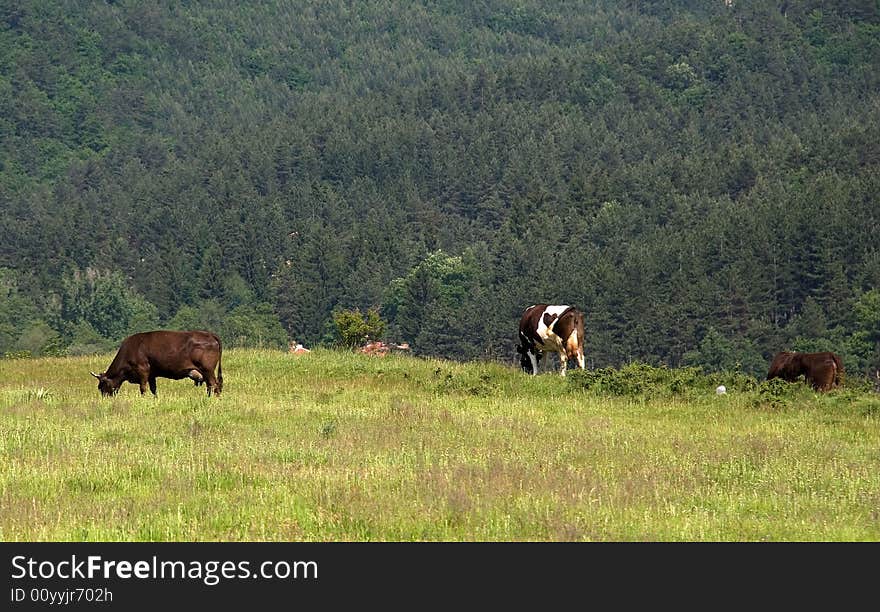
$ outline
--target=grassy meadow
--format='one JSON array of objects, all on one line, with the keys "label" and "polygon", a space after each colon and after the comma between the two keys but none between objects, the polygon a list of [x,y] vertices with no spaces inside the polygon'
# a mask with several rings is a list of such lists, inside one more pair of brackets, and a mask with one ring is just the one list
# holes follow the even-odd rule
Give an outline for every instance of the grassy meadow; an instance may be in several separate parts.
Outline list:
[{"label": "grassy meadow", "polygon": [[[880,540],[880,396],[855,384],[820,396],[802,385],[760,383],[742,375],[699,377],[672,370],[669,384],[639,383],[639,370],[617,379],[571,371],[565,380],[550,372],[531,378],[512,365],[439,361],[392,355],[385,359],[320,349],[299,357],[275,350],[225,350],[223,397],[211,398],[189,381],[158,380],[158,400],[126,382],[116,398],[102,399],[88,370],[103,371],[113,356],[0,360],[0,541],[183,541],[242,540],[297,541],[631,541]],[[727,395],[715,395],[715,383],[728,385]]]}]

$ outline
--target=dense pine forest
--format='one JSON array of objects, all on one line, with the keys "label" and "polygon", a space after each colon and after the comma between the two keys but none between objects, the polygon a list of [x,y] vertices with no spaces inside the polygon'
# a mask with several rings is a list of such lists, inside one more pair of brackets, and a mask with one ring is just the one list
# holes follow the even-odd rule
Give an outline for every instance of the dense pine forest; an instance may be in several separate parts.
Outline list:
[{"label": "dense pine forest", "polygon": [[157,328],[213,328],[229,346],[329,345],[339,341],[338,314],[370,314],[389,339],[410,344],[418,355],[514,362],[517,322],[524,307],[537,302],[572,303],[585,312],[587,363],[593,368],[635,361],[762,373],[777,350],[835,350],[853,374],[880,368],[880,8],[875,0],[776,2],[745,0],[632,2],[592,0],[559,3],[489,0],[234,2],[0,0],[0,356],[76,355],[111,350],[128,333]]}]

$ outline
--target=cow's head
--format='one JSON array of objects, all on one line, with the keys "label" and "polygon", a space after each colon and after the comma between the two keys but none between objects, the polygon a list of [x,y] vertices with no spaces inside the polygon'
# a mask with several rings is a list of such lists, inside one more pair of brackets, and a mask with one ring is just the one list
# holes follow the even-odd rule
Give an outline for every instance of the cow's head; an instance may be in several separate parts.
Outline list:
[{"label": "cow's head", "polygon": [[120,385],[115,384],[113,380],[105,375],[104,373],[98,374],[94,372],[90,372],[92,376],[98,379],[98,388],[103,397],[109,397],[114,395],[118,392]]}]

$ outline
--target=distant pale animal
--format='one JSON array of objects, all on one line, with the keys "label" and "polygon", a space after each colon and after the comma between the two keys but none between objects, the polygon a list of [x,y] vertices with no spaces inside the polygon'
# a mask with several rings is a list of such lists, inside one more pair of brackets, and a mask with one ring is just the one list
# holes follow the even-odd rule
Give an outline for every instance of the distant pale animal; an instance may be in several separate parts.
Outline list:
[{"label": "distant pale animal", "polygon": [[297,343],[291,342],[289,346],[289,352],[293,354],[305,354],[310,352],[310,350],[304,347],[301,343]]},{"label": "distant pale animal", "polygon": [[367,355],[383,357],[389,353],[390,349],[389,345],[381,341],[372,341],[369,342],[359,349],[360,352]]},{"label": "distant pale animal", "polygon": [[407,343],[387,343],[380,341],[369,341],[359,349],[359,352],[367,355],[383,357],[387,355],[391,352],[402,351],[409,351],[411,346]]},{"label": "distant pale animal", "polygon": [[576,360],[578,368],[585,369],[585,362],[583,349],[584,335],[584,316],[575,306],[566,305],[536,304],[526,309],[521,318],[519,326],[519,343],[517,350],[521,357],[520,361],[522,370],[535,376],[538,372],[538,366],[545,352],[558,352],[560,363],[560,375],[565,376],[569,360]]},{"label": "distant pale animal", "polygon": [[827,391],[842,384],[844,369],[841,358],[836,354],[829,351],[810,353],[783,351],[775,355],[768,370],[767,379],[780,378],[788,382],[796,382],[802,375],[806,383],[812,386],[816,391]]},{"label": "distant pale animal", "polygon": [[[98,389],[104,397],[117,394],[124,381],[139,385],[141,395],[145,394],[147,387],[156,396],[156,379],[160,377],[178,380],[186,378],[193,380],[195,385],[206,384],[208,397],[214,394],[219,396],[222,390],[221,341],[216,334],[206,331],[181,331],[159,330],[131,335],[124,340],[107,370],[100,374],[90,372],[98,381]],[[214,368],[218,371],[215,377]]]}]

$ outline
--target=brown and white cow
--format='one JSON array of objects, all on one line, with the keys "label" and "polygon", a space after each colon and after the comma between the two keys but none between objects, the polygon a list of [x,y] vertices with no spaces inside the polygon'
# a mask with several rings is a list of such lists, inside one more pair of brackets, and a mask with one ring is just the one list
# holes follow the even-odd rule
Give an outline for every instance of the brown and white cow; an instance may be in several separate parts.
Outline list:
[{"label": "brown and white cow", "polygon": [[586,369],[583,349],[584,335],[584,316],[576,307],[568,305],[537,304],[526,309],[521,318],[519,328],[519,336],[520,344],[516,347],[521,356],[521,365],[523,370],[533,375],[537,375],[539,362],[546,351],[559,353],[561,375],[565,376],[569,360],[576,360],[579,368]]},{"label": "brown and white cow", "polygon": [[[156,377],[178,379],[191,378],[196,385],[206,383],[208,396],[219,395],[222,389],[221,342],[215,333],[204,331],[176,331],[161,330],[134,334],[124,339],[106,372],[99,374],[90,372],[98,381],[98,388],[103,396],[111,396],[117,393],[123,382],[137,383],[143,396],[148,385],[152,394],[156,396]],[[213,374],[216,366],[218,375]]]},{"label": "brown and white cow", "polygon": [[826,391],[841,385],[844,374],[844,369],[841,358],[834,353],[830,351],[810,353],[783,351],[775,355],[768,370],[767,379],[780,378],[788,382],[796,382],[800,376],[804,376],[805,381],[818,391]]}]

